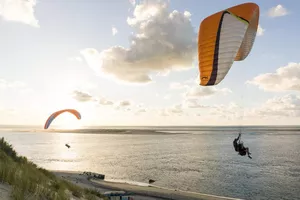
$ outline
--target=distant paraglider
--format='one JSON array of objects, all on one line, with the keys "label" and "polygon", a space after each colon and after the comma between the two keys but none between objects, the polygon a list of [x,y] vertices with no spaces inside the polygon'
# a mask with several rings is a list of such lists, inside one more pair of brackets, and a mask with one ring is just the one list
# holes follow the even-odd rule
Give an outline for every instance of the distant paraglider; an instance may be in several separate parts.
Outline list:
[{"label": "distant paraglider", "polygon": [[81,119],[81,115],[77,110],[73,109],[63,109],[65,110],[60,110],[50,115],[46,122],[44,126],[44,129],[48,129],[48,128],[54,119],[59,115],[65,112],[68,112],[76,116],[79,121]]},{"label": "distant paraglider", "polygon": [[251,50],[255,40],[259,21],[259,6],[254,3],[244,3],[216,13],[206,18],[201,22],[198,38],[198,54],[200,78],[200,85],[207,86],[216,85],[222,81],[230,69],[234,61],[242,61],[247,57]]}]

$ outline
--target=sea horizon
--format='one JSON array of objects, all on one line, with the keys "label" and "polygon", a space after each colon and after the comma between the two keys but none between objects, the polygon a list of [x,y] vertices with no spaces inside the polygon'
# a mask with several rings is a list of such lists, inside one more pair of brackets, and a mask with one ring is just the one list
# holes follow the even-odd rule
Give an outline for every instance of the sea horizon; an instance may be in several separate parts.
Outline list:
[{"label": "sea horizon", "polygon": [[231,133],[236,134],[240,132],[244,134],[268,134],[268,132],[276,131],[275,132],[280,131],[280,133],[291,133],[296,134],[300,133],[300,126],[290,125],[264,125],[242,126],[183,126],[83,126],[79,128],[69,129],[71,128],[65,128],[58,126],[53,126],[49,129],[45,129],[41,126],[33,125],[0,125],[0,132],[29,132],[36,133],[34,132],[47,133],[61,133],[94,134],[144,134],[142,135],[153,134],[209,134],[214,134],[225,133],[223,134]]}]

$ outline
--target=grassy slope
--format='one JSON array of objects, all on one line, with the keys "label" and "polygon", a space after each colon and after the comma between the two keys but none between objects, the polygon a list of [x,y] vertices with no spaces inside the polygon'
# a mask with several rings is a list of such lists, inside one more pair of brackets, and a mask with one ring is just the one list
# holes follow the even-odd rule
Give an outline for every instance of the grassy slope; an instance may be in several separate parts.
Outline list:
[{"label": "grassy slope", "polygon": [[99,197],[104,198],[101,194],[95,191],[81,188],[71,183],[64,180],[58,178],[50,172],[42,168],[40,168],[32,162],[28,161],[26,157],[18,156],[16,152],[11,145],[6,142],[3,137],[0,140],[0,183],[3,182],[7,183],[13,187],[12,192],[12,198],[16,200],[23,199],[44,199],[63,200],[70,199],[70,194],[65,191],[70,191],[73,196],[90,200],[95,199]]}]

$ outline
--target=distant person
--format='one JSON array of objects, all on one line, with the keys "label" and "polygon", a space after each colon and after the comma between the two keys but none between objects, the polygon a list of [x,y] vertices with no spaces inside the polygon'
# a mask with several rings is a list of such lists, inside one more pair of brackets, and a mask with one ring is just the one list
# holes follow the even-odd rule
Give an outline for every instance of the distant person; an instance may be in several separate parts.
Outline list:
[{"label": "distant person", "polygon": [[252,159],[251,155],[250,157],[251,153],[250,154],[249,149],[248,147],[244,147],[243,142],[240,141],[241,134],[240,132],[238,137],[234,139],[233,144],[234,148],[236,152],[239,152],[239,155],[244,156],[247,154],[250,159]]},{"label": "distant person", "polygon": [[149,179],[149,184],[151,184],[155,182],[155,180],[151,179]]}]

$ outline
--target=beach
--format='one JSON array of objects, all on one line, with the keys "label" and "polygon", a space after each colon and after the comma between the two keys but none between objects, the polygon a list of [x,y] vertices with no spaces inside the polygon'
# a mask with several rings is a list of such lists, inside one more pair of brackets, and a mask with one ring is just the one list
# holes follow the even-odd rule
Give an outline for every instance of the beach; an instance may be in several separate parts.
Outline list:
[{"label": "beach", "polygon": [[55,175],[59,177],[67,180],[78,185],[78,186],[88,188],[92,188],[102,193],[110,191],[125,191],[131,193],[135,200],[155,200],[153,199],[164,200],[170,199],[177,200],[239,200],[235,198],[224,197],[212,195],[197,193],[171,189],[155,187],[150,185],[146,186],[142,186],[125,183],[113,182],[101,180],[87,180],[87,176],[83,175],[83,172],[67,171],[52,171]]}]

